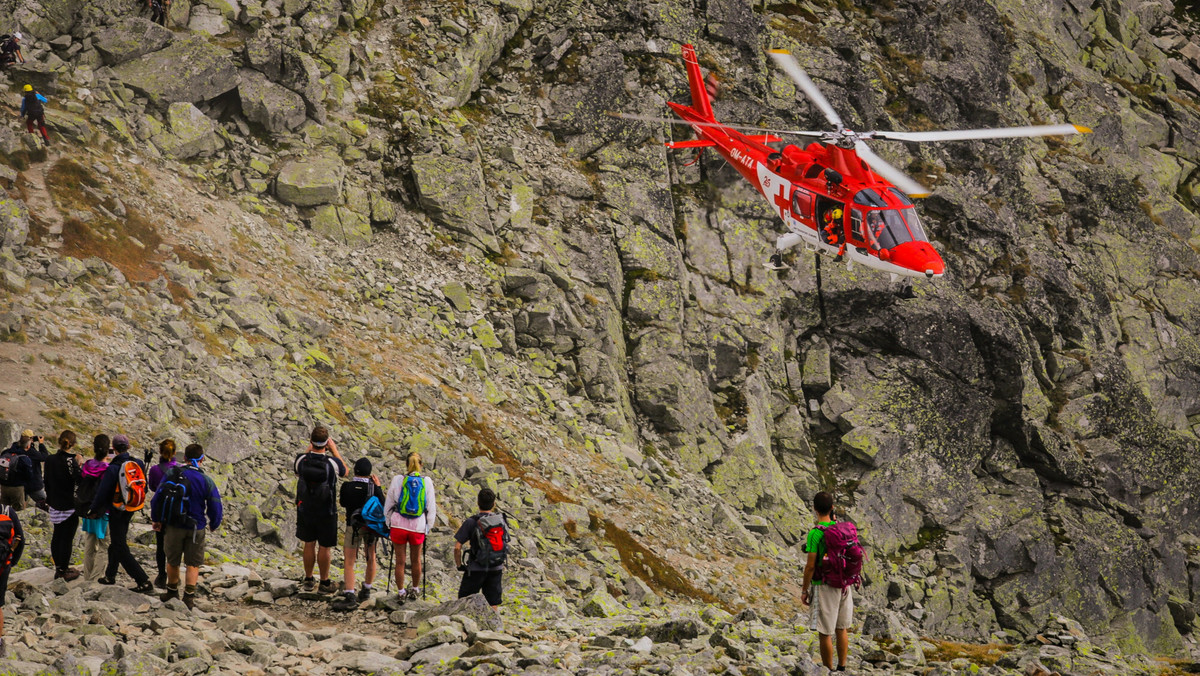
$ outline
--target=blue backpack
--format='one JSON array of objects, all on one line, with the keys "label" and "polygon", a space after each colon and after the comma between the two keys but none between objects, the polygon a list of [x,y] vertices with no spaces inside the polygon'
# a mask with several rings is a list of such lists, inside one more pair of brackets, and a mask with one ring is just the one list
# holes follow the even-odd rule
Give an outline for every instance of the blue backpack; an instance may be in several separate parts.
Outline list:
[{"label": "blue backpack", "polygon": [[361,519],[365,529],[380,537],[388,537],[390,532],[390,528],[386,520],[382,503],[377,496],[372,495],[367,501],[361,509],[360,513]]},{"label": "blue backpack", "polygon": [[407,476],[401,492],[400,499],[395,505],[394,509],[403,516],[411,518],[419,517],[426,513],[426,492],[423,477],[418,473],[414,473]]}]

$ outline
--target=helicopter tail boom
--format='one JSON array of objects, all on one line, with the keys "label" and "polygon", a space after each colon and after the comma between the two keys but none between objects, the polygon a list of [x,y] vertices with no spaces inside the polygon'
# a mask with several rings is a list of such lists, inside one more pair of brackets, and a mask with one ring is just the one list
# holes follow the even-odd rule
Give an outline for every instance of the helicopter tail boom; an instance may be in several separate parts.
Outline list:
[{"label": "helicopter tail boom", "polygon": [[709,96],[694,46],[686,43],[682,48],[682,56],[687,70],[689,85],[692,101],[692,107],[695,112],[707,121],[714,121],[715,119]]}]

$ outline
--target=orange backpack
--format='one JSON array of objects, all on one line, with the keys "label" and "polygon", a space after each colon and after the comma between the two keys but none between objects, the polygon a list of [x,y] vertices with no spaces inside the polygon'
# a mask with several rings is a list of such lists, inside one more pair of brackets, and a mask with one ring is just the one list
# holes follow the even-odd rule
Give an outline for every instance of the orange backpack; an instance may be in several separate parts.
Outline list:
[{"label": "orange backpack", "polygon": [[134,460],[128,460],[122,467],[119,479],[119,494],[114,495],[113,507],[129,512],[136,512],[143,508],[145,501],[147,486],[146,478],[143,469]]},{"label": "orange backpack", "polygon": [[9,507],[3,505],[0,509],[0,573],[11,567],[12,557],[16,547],[16,533],[15,524],[10,516]]}]

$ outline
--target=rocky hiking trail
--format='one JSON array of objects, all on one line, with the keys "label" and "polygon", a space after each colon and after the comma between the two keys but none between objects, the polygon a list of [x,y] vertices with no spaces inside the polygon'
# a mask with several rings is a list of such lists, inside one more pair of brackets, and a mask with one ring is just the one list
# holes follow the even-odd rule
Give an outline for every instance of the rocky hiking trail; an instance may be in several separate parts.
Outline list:
[{"label": "rocky hiking trail", "polygon": [[[623,611],[611,617],[591,611],[592,618],[561,619],[532,618],[508,606],[497,615],[479,595],[443,603],[416,601],[400,604],[379,594],[352,614],[330,613],[326,595],[298,591],[298,582],[226,563],[204,571],[204,594],[193,612],[176,599],[165,604],[123,588],[53,581],[51,569],[34,568],[15,575],[10,593],[19,601],[6,607],[18,611],[15,629],[9,629],[10,655],[0,674],[309,673],[396,674],[445,672],[479,674],[592,674],[614,673],[689,674],[703,672],[810,675],[828,673],[811,660],[816,636],[799,623],[774,621],[747,610],[735,616],[719,609]],[[1102,674],[1155,673],[1159,667],[1145,658],[1126,658],[1092,645],[1077,622],[1059,618],[1027,645],[972,646],[938,641],[883,637],[889,628],[876,626],[878,639],[855,638],[851,673],[875,674]],[[54,641],[71,637],[78,643],[63,654]],[[865,626],[887,619],[868,614]]]}]

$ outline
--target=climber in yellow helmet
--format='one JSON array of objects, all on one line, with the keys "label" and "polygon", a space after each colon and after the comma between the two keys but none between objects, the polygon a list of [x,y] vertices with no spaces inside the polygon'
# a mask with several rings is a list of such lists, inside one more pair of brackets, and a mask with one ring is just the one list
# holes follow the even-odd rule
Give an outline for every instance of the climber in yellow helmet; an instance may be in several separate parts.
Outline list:
[{"label": "climber in yellow helmet", "polygon": [[35,123],[45,144],[49,146],[50,142],[45,124],[45,110],[44,105],[48,100],[35,90],[29,83],[23,86],[24,94],[19,114],[26,118],[27,130],[30,134],[35,134]]},{"label": "climber in yellow helmet", "polygon": [[840,206],[834,205],[824,211],[823,218],[824,223],[823,232],[823,236],[826,243],[830,245],[838,245],[839,247],[836,257],[837,260],[841,260],[845,250],[843,219],[844,212]]}]

